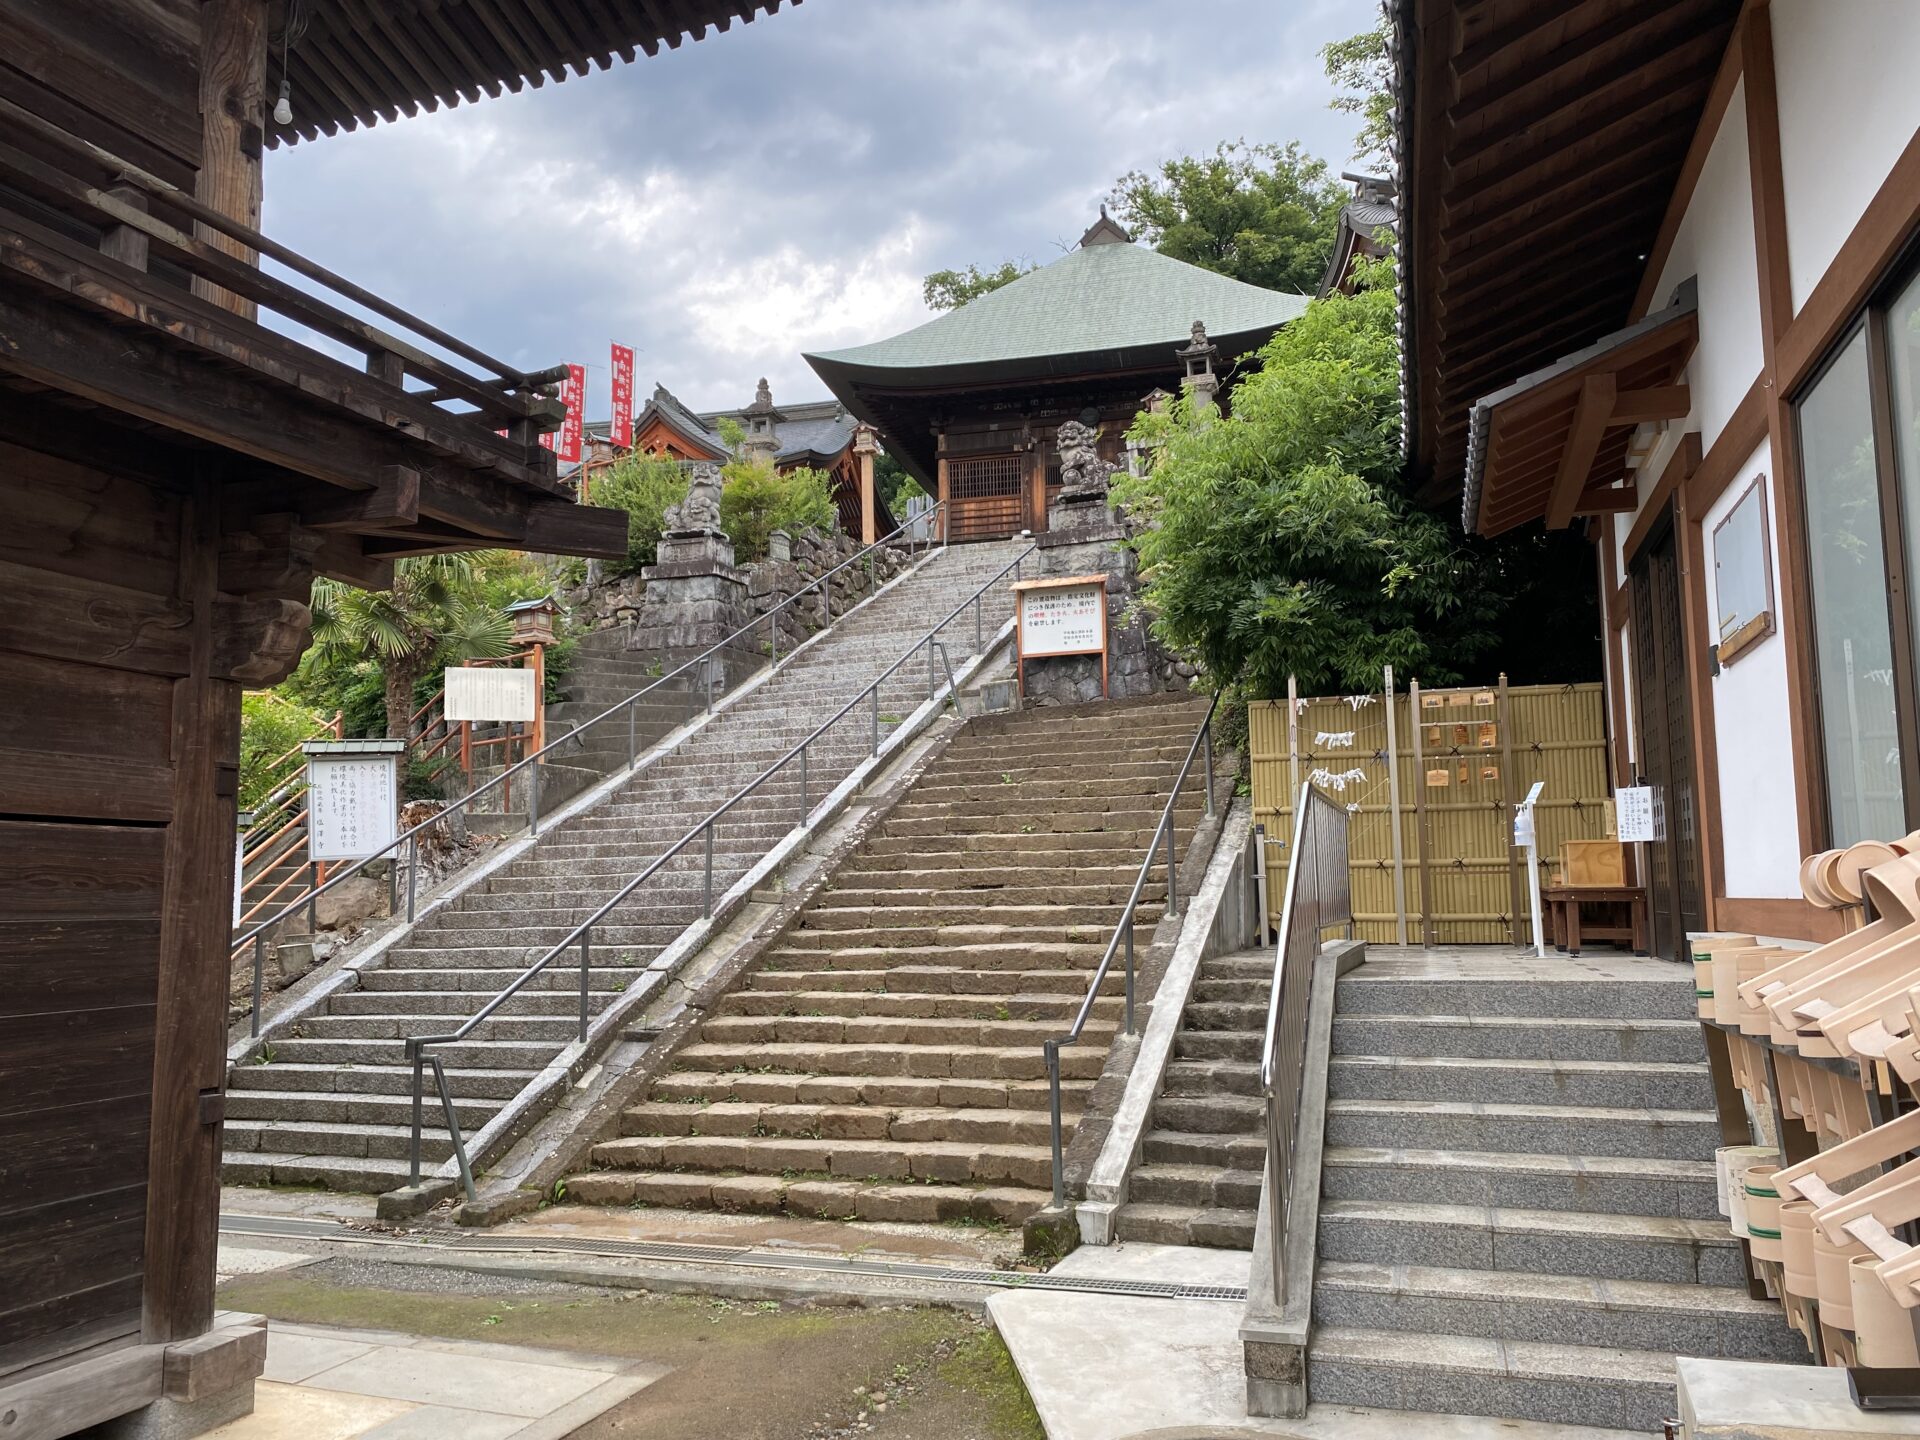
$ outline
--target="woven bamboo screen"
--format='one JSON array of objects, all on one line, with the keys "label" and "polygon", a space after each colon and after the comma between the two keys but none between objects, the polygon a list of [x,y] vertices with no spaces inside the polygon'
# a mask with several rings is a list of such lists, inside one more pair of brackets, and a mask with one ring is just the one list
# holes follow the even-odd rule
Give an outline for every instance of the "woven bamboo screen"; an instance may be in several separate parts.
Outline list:
[{"label": "woven bamboo screen", "polygon": [[[1427,895],[1432,894],[1434,944],[1530,942],[1522,852],[1509,846],[1513,806],[1537,780],[1545,783],[1536,811],[1541,865],[1558,860],[1562,841],[1604,837],[1609,784],[1601,686],[1484,687],[1420,692],[1418,715],[1408,692],[1394,696],[1401,843],[1409,942],[1421,943]],[[1284,875],[1296,784],[1309,779],[1349,809],[1353,907],[1358,938],[1392,944],[1397,936],[1386,714],[1381,695],[1300,699],[1290,738],[1286,701],[1255,702],[1248,709],[1255,822],[1266,827],[1270,873]],[[1270,906],[1277,921],[1283,886],[1270,886]],[[1419,838],[1423,817],[1429,842],[1423,868]]]}]

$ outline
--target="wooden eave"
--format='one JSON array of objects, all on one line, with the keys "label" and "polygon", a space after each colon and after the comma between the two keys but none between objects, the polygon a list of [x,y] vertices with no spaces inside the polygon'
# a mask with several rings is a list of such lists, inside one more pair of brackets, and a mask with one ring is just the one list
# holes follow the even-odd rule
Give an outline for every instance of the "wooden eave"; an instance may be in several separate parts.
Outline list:
[{"label": "wooden eave", "polygon": [[267,145],[292,144],[460,104],[561,80],[667,49],[778,11],[783,0],[305,0],[306,22],[283,53],[284,0],[275,0],[266,94],[276,97],[286,77],[294,120],[287,127],[268,121]]},{"label": "wooden eave", "polygon": [[1478,401],[1471,409],[1462,521],[1467,532],[1492,537],[1539,519],[1550,529],[1566,528],[1576,516],[1632,510],[1638,498],[1626,460],[1632,431],[1641,423],[1678,420],[1690,411],[1690,395],[1680,378],[1698,342],[1698,313],[1691,285],[1674,305]]},{"label": "wooden eave", "polygon": [[1738,17],[1741,0],[1391,0],[1398,129],[1405,435],[1410,472],[1424,499],[1441,504],[1462,493],[1474,401],[1624,325]]}]

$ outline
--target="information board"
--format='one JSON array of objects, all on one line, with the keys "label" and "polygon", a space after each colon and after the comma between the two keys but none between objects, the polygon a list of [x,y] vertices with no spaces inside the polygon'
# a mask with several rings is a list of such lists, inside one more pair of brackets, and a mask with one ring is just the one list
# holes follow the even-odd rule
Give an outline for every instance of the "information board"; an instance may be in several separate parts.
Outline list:
[{"label": "information board", "polygon": [[1107,649],[1105,576],[1077,578],[1070,584],[1041,583],[1020,588],[1019,634],[1021,658],[1028,659],[1077,654],[1102,653]]},{"label": "information board", "polygon": [[445,672],[444,716],[448,722],[532,722],[535,717],[537,673],[530,668],[477,667],[450,667]]},{"label": "information board", "polygon": [[1646,786],[1619,787],[1614,794],[1617,839],[1623,842],[1651,842],[1657,840],[1653,788]]},{"label": "information board", "polygon": [[356,859],[371,855],[391,844],[398,834],[397,757],[394,753],[329,754],[308,752],[309,843],[311,859],[325,861]]}]

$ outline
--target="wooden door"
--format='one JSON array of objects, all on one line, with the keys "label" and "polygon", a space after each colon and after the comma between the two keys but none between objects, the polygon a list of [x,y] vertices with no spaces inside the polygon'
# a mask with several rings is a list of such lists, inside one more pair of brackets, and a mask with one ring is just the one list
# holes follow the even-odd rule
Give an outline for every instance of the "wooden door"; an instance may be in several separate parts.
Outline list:
[{"label": "wooden door", "polygon": [[1634,618],[1633,651],[1638,740],[1637,763],[1642,782],[1653,786],[1665,837],[1648,844],[1647,882],[1655,952],[1668,959],[1687,957],[1686,933],[1705,929],[1690,702],[1686,675],[1683,598],[1675,536],[1671,525],[1645,545],[1630,570]]},{"label": "wooden door", "polygon": [[949,459],[950,539],[955,542],[1007,538],[1026,527],[1026,457],[1019,453]]}]

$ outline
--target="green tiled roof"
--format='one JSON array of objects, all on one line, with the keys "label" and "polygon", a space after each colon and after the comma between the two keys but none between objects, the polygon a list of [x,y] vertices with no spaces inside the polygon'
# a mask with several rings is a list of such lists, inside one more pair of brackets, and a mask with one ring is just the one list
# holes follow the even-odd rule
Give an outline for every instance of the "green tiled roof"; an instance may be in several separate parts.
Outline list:
[{"label": "green tiled roof", "polygon": [[806,357],[833,365],[867,369],[926,370],[1185,344],[1193,321],[1200,320],[1214,339],[1277,327],[1303,314],[1309,297],[1251,286],[1130,243],[1097,243],[1083,246],[1046,266],[913,329],[867,345]]}]

